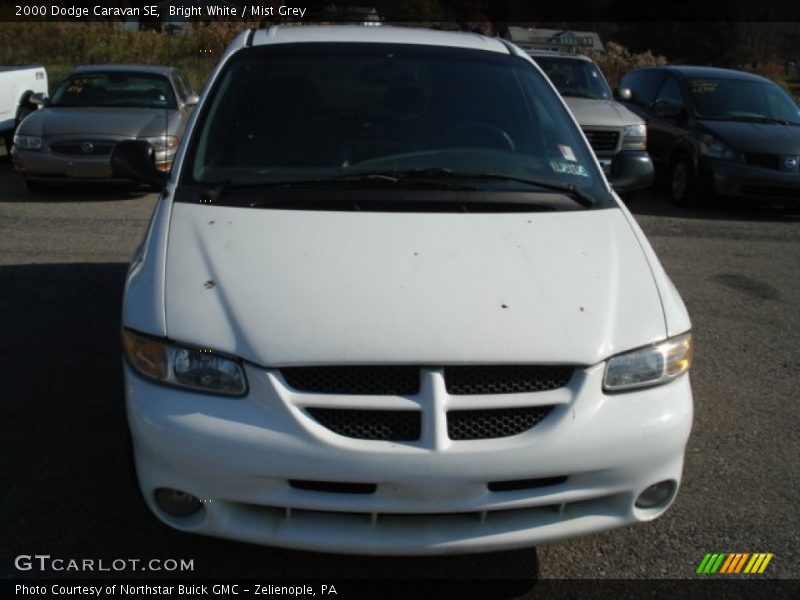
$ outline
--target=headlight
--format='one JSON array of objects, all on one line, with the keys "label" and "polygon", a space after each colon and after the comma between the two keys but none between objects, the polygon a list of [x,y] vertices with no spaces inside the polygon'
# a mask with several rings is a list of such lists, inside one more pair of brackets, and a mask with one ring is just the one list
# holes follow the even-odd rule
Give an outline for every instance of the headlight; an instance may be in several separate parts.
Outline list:
[{"label": "headlight", "polygon": [[168,385],[210,393],[237,396],[245,394],[247,389],[245,374],[239,362],[204,349],[182,347],[157,339],[140,335],[129,330],[123,330],[122,336],[124,355],[131,367],[140,374],[146,377]]},{"label": "headlight", "polygon": [[42,137],[37,136],[15,135],[13,139],[13,145],[20,149],[31,150],[40,150],[42,147]]},{"label": "headlight", "polygon": [[672,380],[688,371],[690,367],[692,358],[692,342],[691,333],[685,333],[649,347],[643,348],[615,356],[607,361],[603,384],[605,391],[618,391],[662,384]]},{"label": "headlight", "polygon": [[623,130],[623,134],[622,149],[631,149],[642,150],[646,149],[647,133],[647,129],[645,124],[627,125]]},{"label": "headlight", "polygon": [[706,136],[700,144],[700,149],[703,154],[712,158],[738,162],[744,162],[743,156],[719,140],[710,136]]},{"label": "headlight", "polygon": [[177,137],[164,135],[160,136],[141,138],[141,139],[150,143],[153,148],[156,152],[165,152],[176,149],[178,142]]}]

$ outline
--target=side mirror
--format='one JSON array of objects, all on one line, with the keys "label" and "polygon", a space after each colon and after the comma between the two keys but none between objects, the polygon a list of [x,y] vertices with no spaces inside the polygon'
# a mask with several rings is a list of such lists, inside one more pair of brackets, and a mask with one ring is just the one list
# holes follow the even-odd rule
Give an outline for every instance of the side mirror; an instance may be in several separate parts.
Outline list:
[{"label": "side mirror", "polygon": [[630,101],[633,99],[633,95],[632,91],[628,88],[616,88],[614,91],[614,96],[617,100],[624,101]]},{"label": "side mirror", "polygon": [[197,105],[199,101],[199,96],[194,94],[187,96],[185,103],[186,107],[191,107]]},{"label": "side mirror", "polygon": [[613,166],[611,175],[609,181],[614,190],[621,193],[628,192],[648,187],[652,184],[654,177],[654,167],[650,156],[645,152],[621,152],[618,156]]},{"label": "side mirror", "polygon": [[116,143],[110,159],[112,172],[114,177],[133,180],[139,183],[160,187],[164,184],[167,178],[167,173],[159,170],[155,165],[155,153],[150,143],[142,140],[127,140]]},{"label": "side mirror", "polygon": [[45,93],[34,93],[29,96],[28,101],[33,104],[37,106],[37,109],[45,106],[47,102],[48,98]]}]

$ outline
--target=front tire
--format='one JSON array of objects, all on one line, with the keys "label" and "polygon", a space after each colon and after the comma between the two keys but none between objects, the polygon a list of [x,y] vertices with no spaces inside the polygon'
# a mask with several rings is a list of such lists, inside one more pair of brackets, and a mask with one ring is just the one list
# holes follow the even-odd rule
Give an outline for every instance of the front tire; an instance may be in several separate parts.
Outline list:
[{"label": "front tire", "polygon": [[11,131],[3,135],[3,139],[7,154],[10,155],[13,143],[13,138],[16,131],[23,119],[36,110],[36,107],[30,104],[26,101],[18,106],[15,119],[14,129]]},{"label": "front tire", "polygon": [[30,114],[35,111],[35,107],[27,103],[19,105],[16,116],[16,125],[18,126],[24,118]]},{"label": "front tire", "polygon": [[695,205],[697,201],[698,183],[693,167],[688,158],[684,155],[679,155],[672,163],[670,171],[669,186],[670,197],[675,204],[679,206],[690,206]]},{"label": "front tire", "polygon": [[48,187],[44,182],[36,180],[26,179],[25,184],[29,192],[36,192],[44,190]]}]

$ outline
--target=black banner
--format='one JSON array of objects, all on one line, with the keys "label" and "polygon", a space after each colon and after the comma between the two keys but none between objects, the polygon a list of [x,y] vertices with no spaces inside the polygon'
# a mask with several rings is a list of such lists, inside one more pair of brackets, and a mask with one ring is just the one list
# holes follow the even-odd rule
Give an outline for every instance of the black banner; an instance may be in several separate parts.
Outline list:
[{"label": "black banner", "polygon": [[211,598],[303,598],[368,599],[381,600],[387,598],[432,599],[437,598],[481,599],[531,598],[575,600],[638,598],[661,600],[689,597],[700,600],[759,599],[781,600],[800,597],[800,582],[796,580],[710,578],[693,580],[530,580],[463,579],[447,580],[385,580],[347,579],[324,581],[290,581],[262,579],[222,580],[120,580],[106,579],[84,580],[5,580],[0,586],[2,598],[120,598],[175,597],[188,599]]}]

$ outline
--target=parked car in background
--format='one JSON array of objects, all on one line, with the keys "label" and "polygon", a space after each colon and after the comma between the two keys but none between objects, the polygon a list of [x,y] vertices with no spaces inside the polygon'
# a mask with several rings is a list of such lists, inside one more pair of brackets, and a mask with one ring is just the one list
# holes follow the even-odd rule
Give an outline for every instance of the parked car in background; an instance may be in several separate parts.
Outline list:
[{"label": "parked car in background", "polygon": [[15,135],[12,156],[14,168],[23,175],[29,188],[36,188],[52,182],[74,181],[89,182],[111,179],[110,157],[116,143],[122,140],[146,140],[152,148],[157,167],[165,172],[170,169],[193,106],[199,101],[178,70],[171,67],[135,65],[93,65],[79,67],[70,73],[50,98],[35,94],[30,99],[43,107],[23,122]]},{"label": "parked car in background", "polygon": [[728,196],[761,197],[800,201],[800,108],[785,90],[766,78],[742,71],[696,66],[667,66],[635,70],[624,76],[620,84],[632,92],[627,105],[645,119],[648,125],[648,149],[659,173],[668,182],[670,195],[676,203],[686,204],[715,193]]},{"label": "parked car in background", "polygon": [[[609,186],[566,105],[530,58],[507,41],[471,34],[389,27],[306,27],[245,31],[231,43],[210,81],[126,280],[122,321],[126,402],[139,485],[148,506],[160,520],[182,531],[299,549],[372,554],[449,554],[531,546],[654,519],[665,513],[677,494],[692,418],[690,322],[684,305],[634,218]],[[151,183],[166,180],[151,164],[145,142],[123,141],[115,149],[111,162],[118,175]]]},{"label": "parked car in background", "polygon": [[[647,132],[644,120],[614,100],[611,90],[599,67],[588,57],[564,52],[546,51],[528,51],[528,53],[544,71],[562,96],[584,132],[601,165],[617,191],[624,192],[649,186],[652,181],[653,165],[646,151],[646,140]],[[635,181],[626,181],[620,178],[622,162],[634,165],[638,171],[649,176],[637,177]]]},{"label": "parked car in background", "polygon": [[29,100],[33,94],[48,94],[48,82],[46,70],[42,65],[14,66],[6,66],[0,65],[0,132],[6,147],[6,151],[10,151],[13,141],[13,136],[20,122],[38,107]]}]

